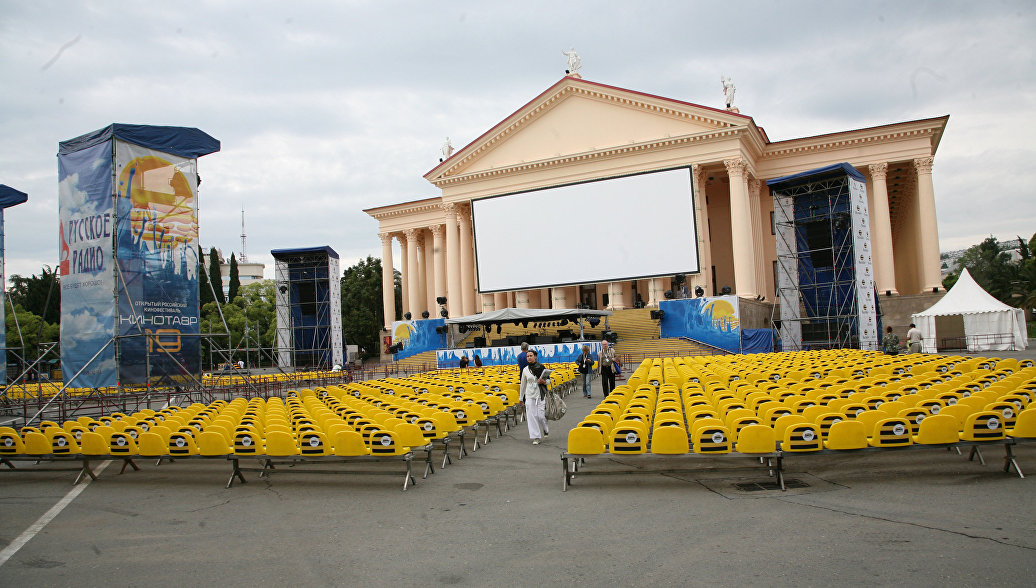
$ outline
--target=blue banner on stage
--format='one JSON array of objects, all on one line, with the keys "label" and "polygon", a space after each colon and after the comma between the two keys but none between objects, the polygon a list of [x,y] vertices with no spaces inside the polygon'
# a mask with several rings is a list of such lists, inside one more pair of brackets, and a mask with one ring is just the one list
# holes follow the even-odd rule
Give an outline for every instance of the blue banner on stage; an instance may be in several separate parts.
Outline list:
[{"label": "blue banner on stage", "polygon": [[401,350],[394,354],[394,360],[400,360],[424,352],[440,349],[446,346],[446,332],[440,333],[435,330],[445,325],[445,319],[435,319],[400,321],[393,322],[392,329],[393,336],[392,343],[402,345]]},{"label": "blue banner on stage", "polygon": [[[483,366],[508,365],[517,365],[517,355],[520,351],[520,346],[507,346],[470,349],[459,349],[441,350],[437,352],[437,366],[441,369],[455,368],[459,366],[460,359],[466,356],[469,360],[469,367],[473,366],[474,357],[478,355]],[[592,341],[555,344],[533,345],[529,348],[537,351],[539,363],[574,363],[581,354],[583,345],[587,345],[590,349],[591,355],[596,361],[601,348],[601,343]]]},{"label": "blue banner on stage", "polygon": [[734,296],[720,296],[661,301],[658,308],[666,313],[660,323],[662,338],[688,338],[733,353],[741,353],[741,334],[738,297]]}]

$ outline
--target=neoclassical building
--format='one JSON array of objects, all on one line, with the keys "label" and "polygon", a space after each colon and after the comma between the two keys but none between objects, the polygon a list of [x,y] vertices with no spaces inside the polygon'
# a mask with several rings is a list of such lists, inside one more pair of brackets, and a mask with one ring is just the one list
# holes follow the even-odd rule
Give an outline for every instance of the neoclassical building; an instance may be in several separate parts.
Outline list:
[{"label": "neoclassical building", "polygon": [[[404,314],[439,316],[437,297],[446,297],[451,317],[504,308],[571,308],[580,303],[596,308],[624,308],[639,300],[653,307],[672,286],[672,276],[618,282],[480,294],[476,276],[470,201],[490,196],[684,166],[691,169],[701,272],[686,276],[690,289],[701,286],[708,295],[719,294],[725,285],[742,298],[774,300],[777,253],[772,214],[774,205],[765,181],[846,161],[867,177],[874,271],[878,292],[893,297],[941,290],[938,236],[932,175],[933,159],[949,116],[944,116],[772,142],[755,120],[732,109],[718,109],[584,80],[578,74],[566,76],[424,175],[442,193],[437,196],[364,210],[379,222],[384,278],[386,327],[391,324],[396,312],[392,295],[392,240],[400,242]],[[633,239],[648,227],[631,227],[627,234],[600,238]]]}]

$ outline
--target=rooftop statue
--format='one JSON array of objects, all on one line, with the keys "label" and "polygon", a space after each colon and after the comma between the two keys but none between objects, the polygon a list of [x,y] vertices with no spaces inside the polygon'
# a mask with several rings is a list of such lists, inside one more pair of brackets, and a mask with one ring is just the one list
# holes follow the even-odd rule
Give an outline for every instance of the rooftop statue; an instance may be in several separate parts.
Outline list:
[{"label": "rooftop statue", "polygon": [[730,77],[721,76],[721,81],[722,83],[726,106],[728,109],[732,107],[736,89]]},{"label": "rooftop statue", "polygon": [[581,59],[574,49],[573,47],[568,51],[562,51],[563,55],[567,55],[567,74],[576,74],[581,68]]}]

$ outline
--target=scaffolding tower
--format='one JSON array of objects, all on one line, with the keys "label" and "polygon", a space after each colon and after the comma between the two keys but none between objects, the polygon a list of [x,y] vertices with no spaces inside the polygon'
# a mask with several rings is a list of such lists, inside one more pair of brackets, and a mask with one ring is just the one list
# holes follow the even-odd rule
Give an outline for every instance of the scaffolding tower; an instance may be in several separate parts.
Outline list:
[{"label": "scaffolding tower", "polygon": [[273,250],[275,265],[278,365],[282,369],[319,368],[328,369],[335,365],[344,365],[338,254],[329,246],[308,248]]},{"label": "scaffolding tower", "polygon": [[874,286],[866,190],[863,176],[849,164],[838,164],[768,181],[774,203],[774,219],[777,247],[777,292],[780,311],[780,337],[785,351],[830,348],[878,349],[879,327]]}]

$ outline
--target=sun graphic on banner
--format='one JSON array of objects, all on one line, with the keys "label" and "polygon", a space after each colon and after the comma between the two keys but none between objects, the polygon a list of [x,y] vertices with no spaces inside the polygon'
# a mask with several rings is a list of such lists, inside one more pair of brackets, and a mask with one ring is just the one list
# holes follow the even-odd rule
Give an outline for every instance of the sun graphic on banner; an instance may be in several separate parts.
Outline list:
[{"label": "sun graphic on banner", "polygon": [[710,301],[704,308],[703,313],[712,321],[713,325],[718,326],[725,325],[727,331],[737,327],[739,324],[739,320],[736,315],[734,306],[728,301],[720,299]]},{"label": "sun graphic on banner", "polygon": [[119,180],[119,195],[130,199],[132,207],[130,218],[134,240],[151,251],[168,250],[191,242],[196,239],[198,228],[194,210],[194,194],[189,181],[182,171],[165,159],[153,156],[145,156],[134,159],[123,168]]},{"label": "sun graphic on banner", "polygon": [[402,323],[396,327],[393,338],[393,343],[397,343],[401,344],[403,348],[406,348],[413,332],[411,325],[407,323]]}]

